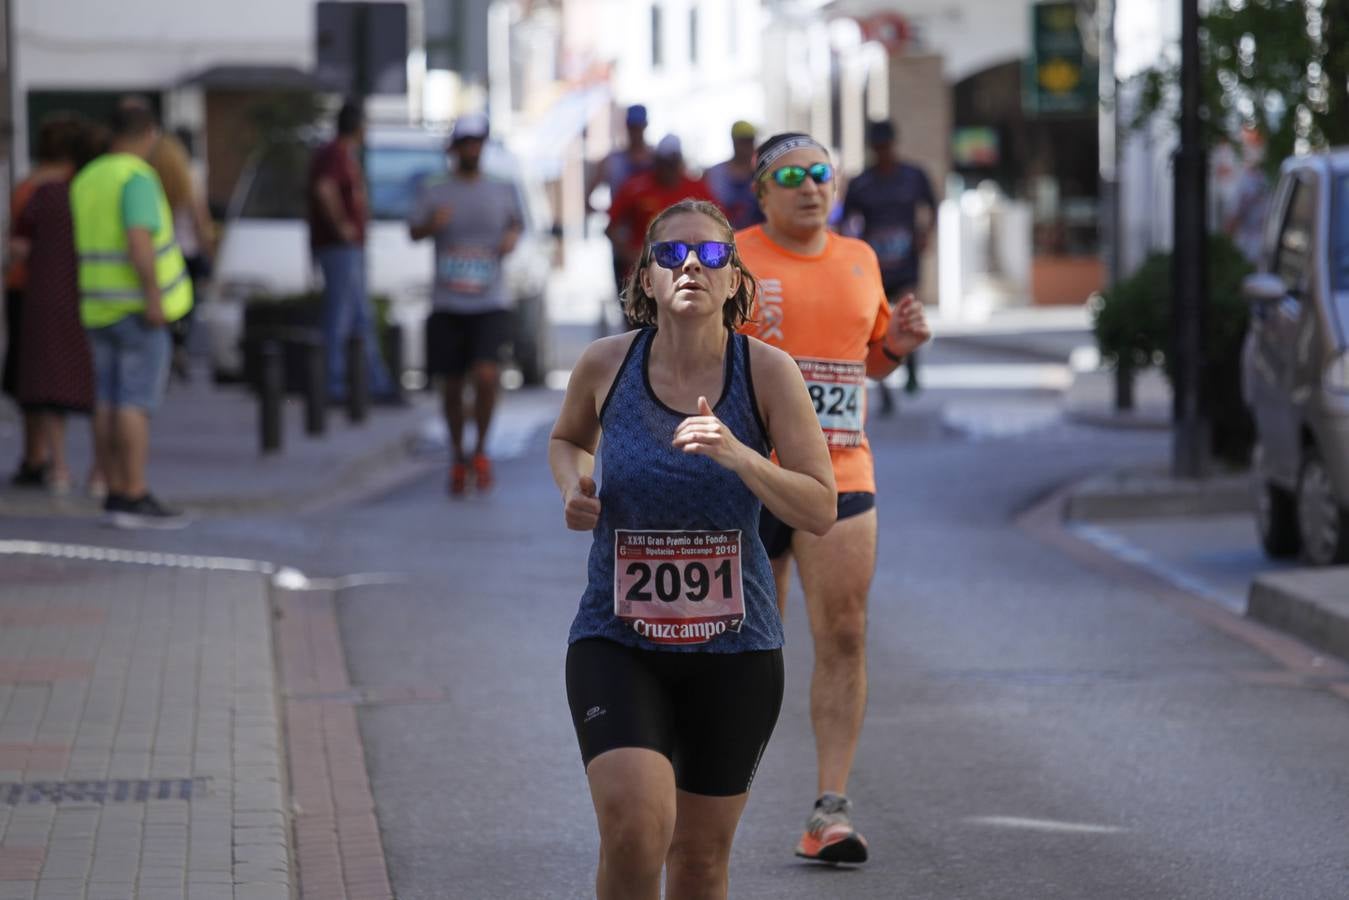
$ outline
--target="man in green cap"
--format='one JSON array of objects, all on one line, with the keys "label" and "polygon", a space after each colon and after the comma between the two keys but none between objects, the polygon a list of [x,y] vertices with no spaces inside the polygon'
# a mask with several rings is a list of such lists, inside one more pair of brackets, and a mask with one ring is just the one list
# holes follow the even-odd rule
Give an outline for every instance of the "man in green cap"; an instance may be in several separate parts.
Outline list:
[{"label": "man in green cap", "polygon": [[718,204],[722,208],[733,228],[739,230],[764,222],[764,217],[759,208],[753,182],[754,162],[754,150],[757,132],[751,123],[741,120],[733,124],[731,130],[733,154],[731,158],[708,169],[705,179]]}]

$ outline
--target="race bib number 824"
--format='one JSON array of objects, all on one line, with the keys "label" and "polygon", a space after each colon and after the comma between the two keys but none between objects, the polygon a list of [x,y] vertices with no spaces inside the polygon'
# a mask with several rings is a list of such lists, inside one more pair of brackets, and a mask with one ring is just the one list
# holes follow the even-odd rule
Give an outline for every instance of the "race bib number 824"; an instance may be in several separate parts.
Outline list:
[{"label": "race bib number 824", "polygon": [[797,362],[802,372],[822,429],[830,447],[857,447],[862,443],[863,424],[865,365],[859,362],[797,358]]}]

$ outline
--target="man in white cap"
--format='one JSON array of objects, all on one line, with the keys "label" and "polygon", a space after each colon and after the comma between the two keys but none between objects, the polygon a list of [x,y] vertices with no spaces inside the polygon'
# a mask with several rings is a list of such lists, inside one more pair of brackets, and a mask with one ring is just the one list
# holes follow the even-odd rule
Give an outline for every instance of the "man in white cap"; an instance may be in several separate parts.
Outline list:
[{"label": "man in white cap", "polygon": [[717,202],[703,180],[689,177],[685,172],[680,139],[675,134],[666,134],[655,147],[652,168],[629,179],[618,192],[609,211],[610,222],[605,232],[613,244],[617,266],[621,267],[624,280],[641,253],[649,224],[659,212],[678,201],[688,198]]},{"label": "man in white cap", "polygon": [[[466,493],[470,472],[479,490],[490,488],[494,476],[484,448],[497,397],[501,355],[511,336],[513,316],[504,284],[501,261],[514,247],[522,229],[523,215],[515,185],[483,175],[479,163],[490,126],[486,116],[472,112],[457,119],[446,151],[453,157],[452,172],[428,179],[422,186],[408,222],[412,239],[434,238],[435,266],[431,313],[425,326],[427,374],[442,376],[443,408],[451,442],[452,460],[448,489],[453,497]],[[463,392],[470,373],[474,388],[475,447],[471,456],[465,452]]]}]

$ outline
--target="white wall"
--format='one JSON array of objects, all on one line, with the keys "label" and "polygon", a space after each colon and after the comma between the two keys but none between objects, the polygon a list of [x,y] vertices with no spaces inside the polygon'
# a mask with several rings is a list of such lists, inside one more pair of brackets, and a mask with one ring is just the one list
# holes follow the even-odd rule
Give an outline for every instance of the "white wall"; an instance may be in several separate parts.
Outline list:
[{"label": "white wall", "polygon": [[[599,34],[597,52],[616,62],[611,83],[618,106],[644,102],[649,114],[648,140],[654,143],[667,133],[678,134],[683,143],[685,157],[691,166],[706,167],[731,155],[730,125],[742,118],[764,127],[764,97],[761,42],[764,20],[760,0],[613,0],[604,4],[604,26]],[[651,7],[662,8],[664,25],[663,64],[653,68],[651,61]],[[690,61],[690,9],[698,8],[699,60],[696,65]]]}]

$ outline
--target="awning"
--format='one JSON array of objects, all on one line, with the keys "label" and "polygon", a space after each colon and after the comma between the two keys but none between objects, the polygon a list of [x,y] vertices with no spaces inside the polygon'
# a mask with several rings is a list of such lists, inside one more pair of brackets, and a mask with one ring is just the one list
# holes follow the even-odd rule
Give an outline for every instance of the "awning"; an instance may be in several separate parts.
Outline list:
[{"label": "awning", "polygon": [[313,73],[289,66],[277,65],[220,65],[206,68],[181,80],[179,86],[197,86],[207,89],[253,91],[322,91],[322,87]]}]

